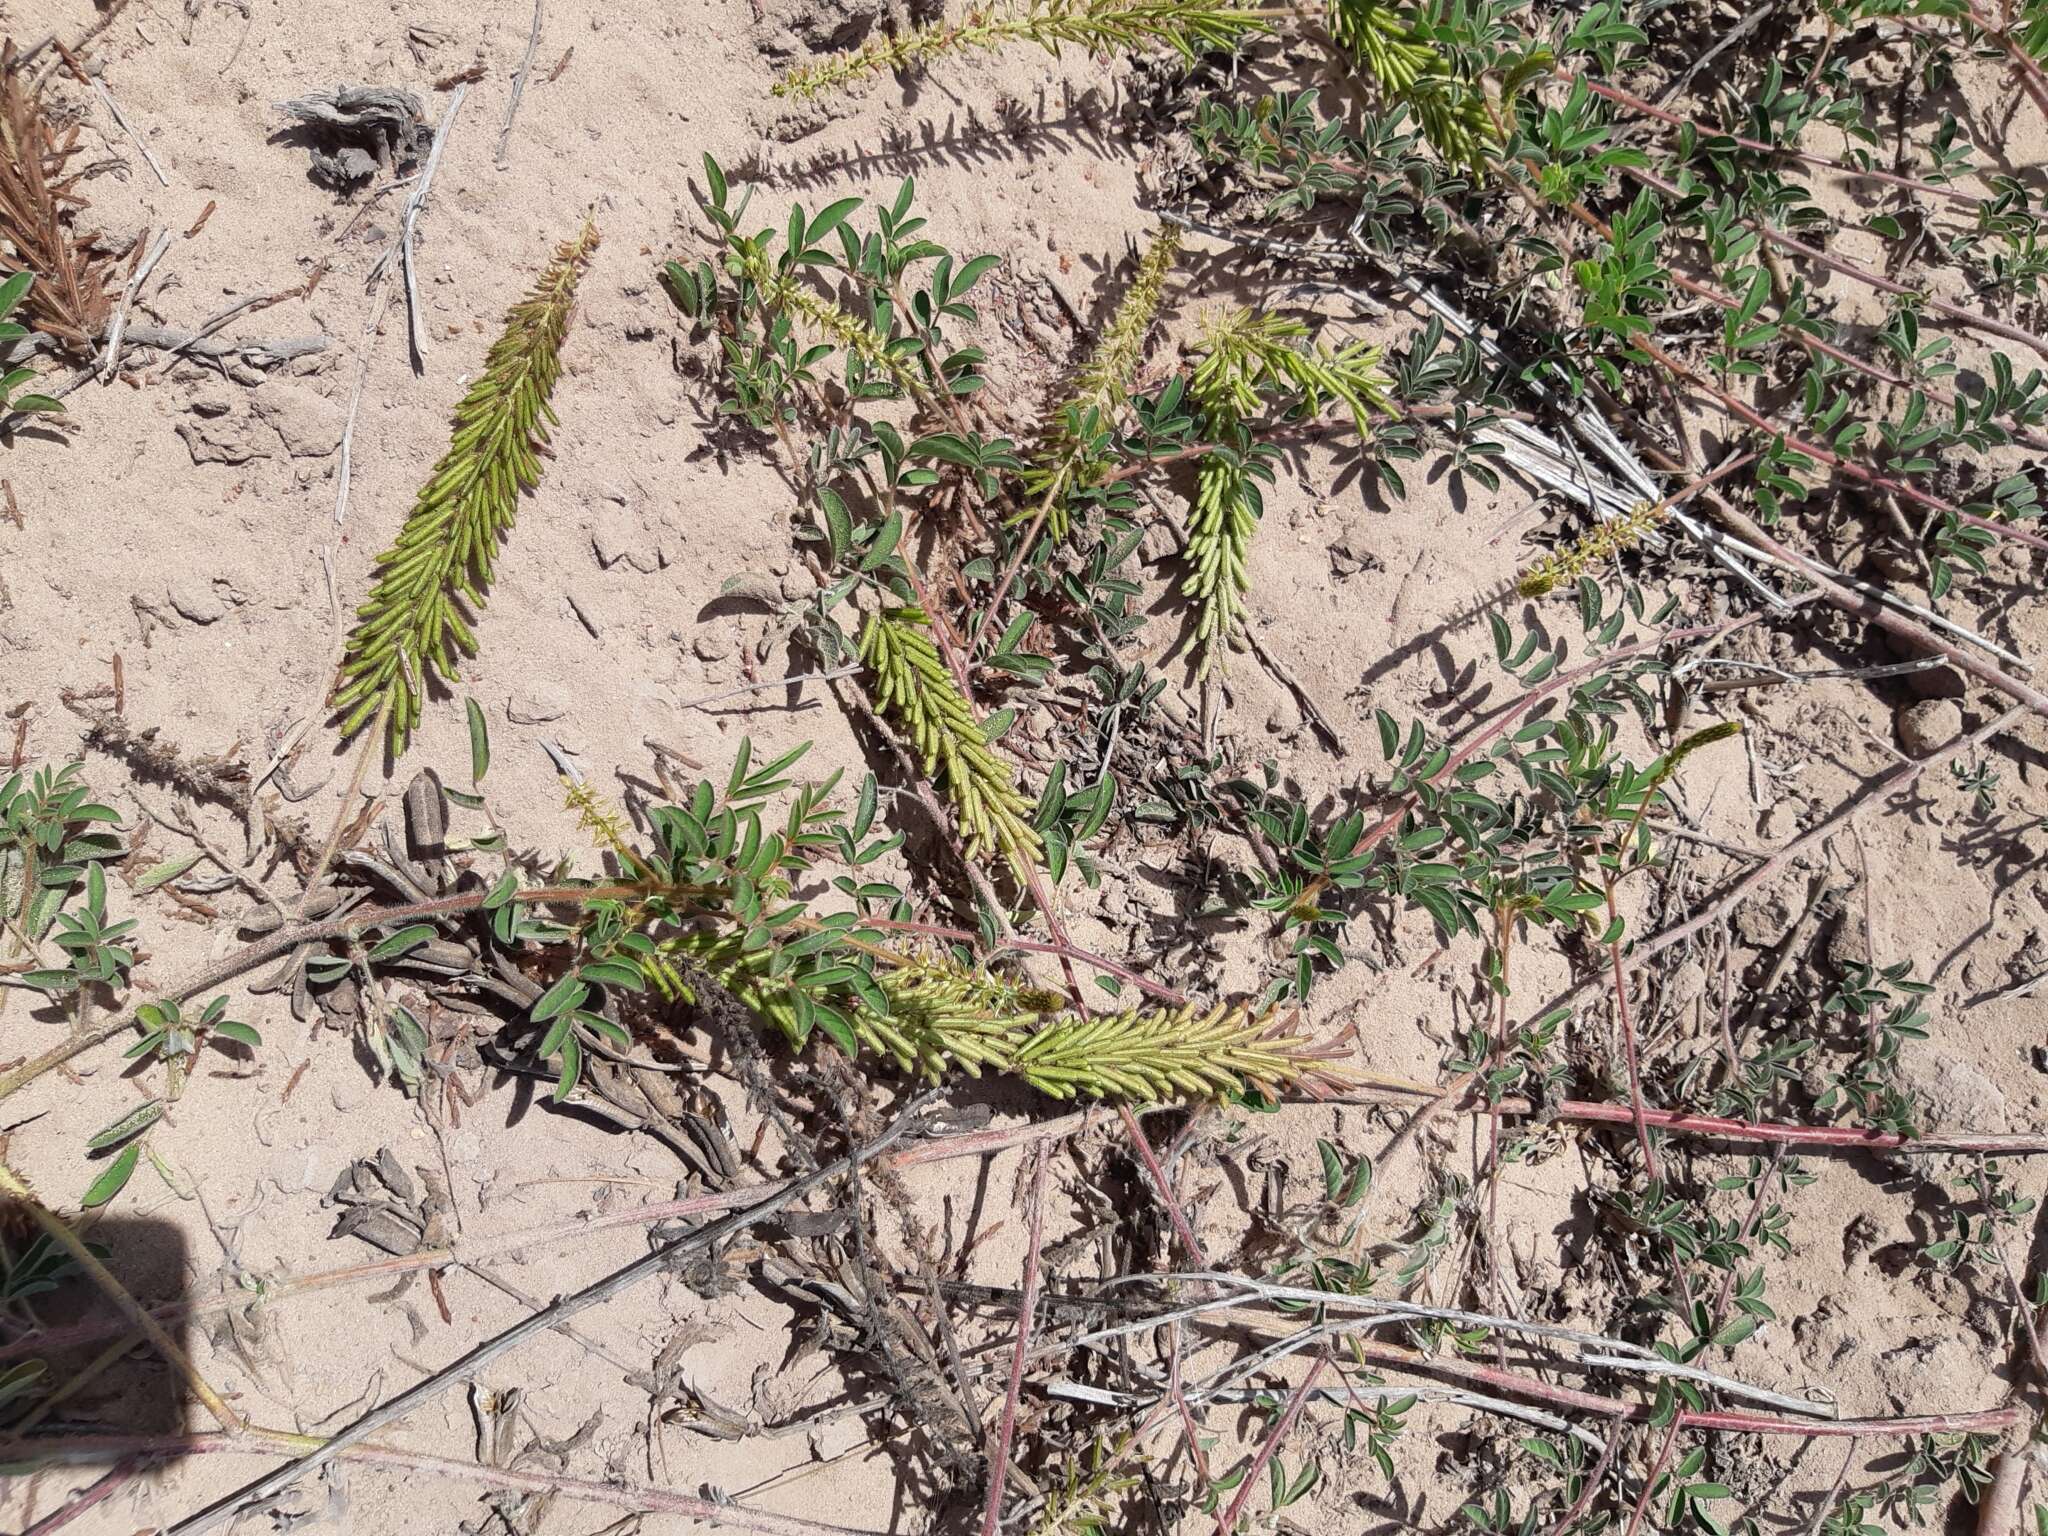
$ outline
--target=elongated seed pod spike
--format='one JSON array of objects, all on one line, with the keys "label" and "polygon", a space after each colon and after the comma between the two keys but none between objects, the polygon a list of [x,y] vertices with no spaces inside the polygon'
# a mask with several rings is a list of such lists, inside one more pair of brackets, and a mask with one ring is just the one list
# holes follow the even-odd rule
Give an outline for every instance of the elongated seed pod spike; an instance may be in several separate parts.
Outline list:
[{"label": "elongated seed pod spike", "polygon": [[504,330],[488,352],[483,369],[458,406],[449,449],[432,471],[392,546],[377,558],[378,577],[347,640],[334,707],[351,735],[386,707],[391,749],[401,752],[419,720],[427,687],[453,676],[460,656],[474,654],[478,643],[462,603],[480,609],[491,581],[495,556],[515,520],[519,495],[538,487],[541,451],[555,418],[547,402],[557,378],[578,282],[599,242],[597,227],[587,219],[578,235],[561,245],[537,283],[507,314]]}]

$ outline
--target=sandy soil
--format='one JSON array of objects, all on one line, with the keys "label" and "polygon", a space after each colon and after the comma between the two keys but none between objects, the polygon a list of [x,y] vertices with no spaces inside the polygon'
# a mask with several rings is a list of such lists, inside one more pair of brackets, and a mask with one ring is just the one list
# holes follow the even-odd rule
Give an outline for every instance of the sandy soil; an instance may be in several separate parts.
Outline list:
[{"label": "sandy soil", "polygon": [[[0,456],[24,525],[0,525],[0,708],[22,707],[30,763],[79,756],[83,723],[60,699],[121,682],[124,719],[186,750],[255,764],[302,740],[279,787],[317,832],[335,813],[350,768],[321,711],[346,615],[447,435],[447,416],[513,298],[586,211],[604,231],[567,348],[553,458],[510,543],[460,691],[484,705],[495,750],[490,799],[516,846],[579,855],[542,738],[563,743],[610,792],[650,776],[650,738],[718,770],[744,733],[764,752],[810,740],[817,772],[864,763],[854,730],[817,688],[691,707],[735,683],[800,670],[763,614],[717,599],[735,574],[793,583],[790,490],[772,462],[707,433],[708,385],[653,274],[661,257],[695,252],[693,184],[703,152],[763,182],[764,206],[891,188],[906,173],[957,250],[1006,256],[984,304],[982,339],[1027,406],[1052,387],[1083,341],[1052,289],[1090,316],[1147,229],[1148,148],[1124,128],[1125,80],[1079,55],[946,65],[907,95],[888,81],[823,108],[784,108],[766,95],[777,63],[857,29],[858,18],[786,0],[639,7],[547,0],[533,72],[500,162],[499,136],[533,12],[523,2],[301,5],[134,6],[95,48],[107,83],[165,173],[161,186],[104,112],[70,82],[52,86],[114,168],[90,182],[95,218],[111,232],[176,231],[137,313],[187,327],[250,295],[286,296],[229,324],[228,336],[325,336],[325,348],[263,376],[138,355],[121,382],[72,395],[64,433],[24,432]],[[265,1047],[195,1079],[104,1231],[146,1300],[374,1260],[363,1242],[334,1238],[329,1191],[351,1162],[382,1150],[447,1187],[446,1232],[466,1238],[555,1223],[674,1193],[685,1172],[660,1144],[544,1107],[531,1085],[474,1072],[475,1105],[433,1115],[373,1074],[343,1032],[293,1021],[279,996],[235,994]],[[801,1346],[816,1322],[733,1265],[724,1280],[671,1275],[491,1366],[386,1437],[430,1454],[739,1495],[760,1508],[870,1529],[927,1530],[926,1491],[857,1415],[774,1437],[719,1438],[701,1407],[655,1424],[642,1374],[668,1351],[701,1401],[775,1421],[849,1389],[831,1355]],[[1515,572],[1548,515],[1524,489],[1424,483],[1392,507],[1361,487],[1341,450],[1314,450],[1284,467],[1253,554],[1257,636],[1346,738],[1341,756],[1321,745],[1291,692],[1249,657],[1233,666],[1220,740],[1241,759],[1276,756],[1316,804],[1370,791],[1376,707],[1459,726],[1487,702],[1481,601]],[[1788,868],[1736,918],[1734,966],[1765,965],[1824,876],[1826,952],[1910,960],[1937,984],[1921,1072],[1935,1125],[2014,1131],[2043,1125],[2040,999],[1994,996],[2042,967],[2048,884],[2027,845],[1984,838],[1944,772],[1889,814]],[[1795,1202],[1795,1253],[1768,1261],[1778,1318],[1735,1357],[1746,1379],[1868,1415],[1999,1403],[2021,1362],[2000,1306],[1915,1264],[1947,1168],[1814,1156]],[[461,1267],[393,1296],[359,1284],[279,1303],[241,1331],[192,1327],[193,1361],[253,1419],[304,1432],[342,1424],[522,1315],[521,1300]],[[1738,848],[1775,847],[1896,761],[1906,681],[1753,689],[1731,696],[1748,732],[1685,783],[1704,835]],[[448,111],[436,79],[482,64],[451,132],[417,242],[426,366],[409,367],[401,306],[365,289],[403,196],[345,200],[313,182],[273,103],[343,81],[403,84]],[[1601,1138],[1562,1132],[1502,1182],[1500,1215],[1522,1293],[1549,1316],[1605,1327],[1634,1283],[1591,1239],[1613,1171]],[[1263,932],[1187,924],[1164,908],[1157,867],[1176,852],[1123,834],[1103,851],[1104,889],[1068,892],[1076,940],[1218,992],[1259,986],[1272,965]],[[1330,1481],[1286,1518],[1303,1531],[1445,1527],[1513,1436],[1432,1403],[1396,1447],[1393,1490],[1362,1457],[1332,1452]],[[1356,1025],[1369,1068],[1436,1082],[1451,1035],[1472,1020],[1473,979],[1413,920],[1395,932],[1384,972],[1353,965],[1317,992],[1317,1022]],[[1205,1237],[1233,1253],[1264,1176],[1316,1188],[1318,1136],[1377,1151],[1397,1119],[1377,1108],[1302,1107],[1195,1138],[1181,1174]],[[103,1049],[6,1105],[6,1156],[52,1204],[73,1205],[93,1175],[82,1140],[139,1100],[137,1082]],[[272,1512],[278,1527],[379,1532],[489,1530],[477,1489],[449,1478],[358,1465],[298,1490]],[[1011,1154],[908,1174],[916,1211],[971,1253],[963,1278],[1015,1285],[1022,1243],[1021,1157]],[[122,1533],[192,1511],[270,1463],[228,1454],[181,1460],[134,1478],[70,1529]],[[544,1301],[646,1251],[638,1228],[523,1246],[487,1266],[502,1284]],[[1782,1517],[1836,1477],[1838,1449],[1776,1444],[1717,1451],[1722,1479]],[[1471,1171],[1484,1121],[1446,1122],[1385,1170],[1372,1209],[1389,1239],[1411,1233],[1430,1163]],[[125,898],[143,922],[142,988],[184,974],[233,942],[223,926],[159,899]],[[1096,1184],[1116,1133],[1099,1129],[1057,1157],[1049,1243],[1090,1230],[1129,1193]],[[147,851],[130,873],[188,847],[153,821],[171,795],[96,752],[87,773]],[[2038,565],[2000,557],[1986,621],[2022,654],[2048,653]],[[1718,1009],[1721,954],[1709,943],[1663,976],[1647,1037]],[[2008,815],[2048,811],[2038,723],[1992,755]],[[461,709],[436,708],[390,783],[468,761]],[[1667,921],[1748,865],[1707,841],[1682,848]],[[0,1507],[20,1530],[104,1469],[9,1478]],[[1822,620],[1802,639],[1743,645],[1795,670],[1869,660]],[[93,18],[86,0],[16,0],[0,12],[14,36],[73,35]],[[56,1016],[1,993],[0,1059],[33,1055],[62,1034]],[[1230,252],[1198,242],[1176,320],[1241,279]],[[745,1149],[758,1122],[725,1080],[684,1076]],[[616,1512],[563,1505],[517,1512],[515,1530],[599,1531]],[[136,1362],[72,1405],[87,1417],[165,1378]],[[1169,560],[1151,559],[1157,657],[1179,645]],[[359,367],[366,367],[345,517],[335,517],[340,444]],[[1563,956],[1539,949],[1517,981],[1539,998],[1570,980]],[[513,1427],[493,1446],[479,1418],[514,1392]],[[1603,1071],[1615,1056],[1604,1022],[1574,1047]],[[240,848],[241,829],[211,811],[199,823],[217,846]],[[256,901],[233,887],[197,898],[231,914]],[[1968,693],[1953,718],[1977,725],[1991,706]],[[1220,1458],[1245,1424],[1217,1413]],[[1044,1112],[1012,1097],[999,1120]]]}]

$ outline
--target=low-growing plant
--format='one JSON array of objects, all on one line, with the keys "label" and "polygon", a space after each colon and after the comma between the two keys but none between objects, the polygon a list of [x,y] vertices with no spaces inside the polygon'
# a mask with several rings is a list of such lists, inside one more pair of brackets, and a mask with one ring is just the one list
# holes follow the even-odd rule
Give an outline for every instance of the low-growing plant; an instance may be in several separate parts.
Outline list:
[{"label": "low-growing plant", "polygon": [[1264,506],[1259,484],[1271,482],[1273,449],[1253,432],[1253,422],[1265,412],[1312,419],[1327,405],[1343,406],[1363,439],[1371,436],[1371,413],[1387,409],[1390,382],[1380,370],[1378,349],[1359,342],[1333,349],[1305,342],[1309,331],[1302,322],[1242,310],[1212,318],[1199,344],[1188,395],[1209,448],[1197,465],[1197,489],[1187,539],[1190,572],[1181,591],[1195,602],[1197,616],[1191,644],[1199,650],[1204,672],[1215,668],[1242,628],[1245,594],[1250,590],[1249,548]]},{"label": "low-growing plant", "polygon": [[[88,985],[119,982],[133,963],[133,952],[118,942],[132,932],[133,922],[109,918],[104,864],[124,852],[119,837],[105,829],[121,825],[119,813],[94,799],[80,762],[13,773],[0,787],[0,911],[5,911],[9,951],[33,953],[51,935],[67,961],[62,967],[26,969],[20,979],[49,993],[76,993]],[[67,913],[65,904],[83,888],[85,895],[81,907]]]},{"label": "low-growing plant", "polygon": [[[1760,979],[1741,974],[1726,921],[1753,884],[1831,834],[1822,822],[1707,897],[1673,851],[1700,841],[1689,782],[1739,725],[1709,716],[1677,653],[1747,628],[1750,600],[1791,616],[1793,583],[2039,709],[2010,652],[1951,615],[2035,535],[2048,383],[1959,339],[2034,348],[2043,250],[2032,191],[1986,171],[1956,118],[1922,108],[1976,49],[2037,91],[2048,21],[1862,0],[1784,24],[1784,57],[1694,57],[1653,101],[1620,82],[1663,70],[1697,21],[1635,0],[1579,8],[1336,0],[1293,8],[1195,0],[1021,0],[877,37],[783,77],[792,98],[1023,42],[1109,53],[1169,49],[1198,81],[1164,113],[1194,144],[1153,164],[1165,218],[1098,296],[1104,324],[1039,410],[989,361],[991,296],[1014,297],[1002,257],[954,251],[918,208],[915,182],[750,224],[755,191],[703,160],[705,241],[660,272],[707,357],[718,447],[778,456],[808,594],[776,598],[776,630],[845,704],[877,771],[801,782],[802,746],[677,783],[672,750],[621,807],[557,752],[565,803],[591,862],[514,855],[482,788],[491,757],[482,708],[470,702],[471,792],[415,781],[431,836],[410,872],[330,837],[293,923],[171,995],[136,989],[136,904],[107,873],[124,849],[76,765],[15,774],[0,793],[0,888],[10,979],[67,1011],[76,1048],[125,1032],[142,1101],[87,1137],[87,1209],[114,1201],[145,1159],[179,1192],[163,1140],[208,1048],[236,1061],[263,1044],[217,979],[275,954],[296,1002],[353,996],[355,1038],[382,1075],[426,1103],[453,1084],[440,1003],[492,1036],[490,1062],[587,1107],[683,1009],[717,1022],[802,1191],[846,1174],[821,1345],[861,1357],[958,1487],[984,1477],[984,1527],[1087,1534],[1193,1506],[1232,1536],[1258,1496],[1282,1525],[1352,1461],[1393,1485],[1426,1373],[1461,1410],[1525,1421],[1468,1442],[1486,1476],[1457,1518],[1489,1534],[1763,1530],[1725,1430],[1800,1435],[1809,1405],[1718,1373],[1784,1337],[1777,1263],[1795,1250],[1806,1147],[1911,1152],[1924,1115],[1904,1066],[1936,1012],[1910,961],[1843,963],[1838,985],[1779,985],[1809,931],[1796,923]],[[1493,671],[1402,707],[1372,672],[1347,704],[1379,757],[1327,783],[1217,727],[1225,661],[1254,634],[1253,552],[1269,486],[1335,441],[1373,496],[1407,497],[1411,473],[1575,507],[1437,632],[1486,621]],[[937,1256],[907,1202],[901,1229],[931,1311],[902,1308],[866,1205],[902,1196],[864,1151],[867,1078],[960,1088],[978,1079],[1120,1107],[1131,1177],[1162,1198],[1158,1233],[1111,1212],[1100,1291],[1043,1290],[1047,1204],[1116,1202],[1091,1180],[1059,1190],[1036,1153],[1022,1284],[977,1292],[1014,1331],[1012,1378],[992,1440],[944,1310],[966,1251]],[[508,318],[348,636],[335,703],[343,733],[402,754],[433,688],[453,684],[522,492],[536,488],[576,288],[597,241],[587,223]],[[1826,1427],[1912,1434],[1880,1484],[1831,1491],[1819,1527],[1858,1536],[1988,1494],[2004,1408]],[[1516,1246],[1496,1217],[1505,1172],[1552,1157],[1584,1126],[1581,1252],[1606,1324],[1515,1296]],[[2044,1289],[2021,1290],[2030,1196],[1998,1157],[1980,1157],[1937,1210],[1922,1273],[2003,1285],[2033,1346]],[[1438,1032],[1446,1084],[1379,1079],[1368,1050],[1388,994],[1364,978],[1358,1023],[1336,1034],[1308,1013],[1353,965],[1464,975]],[[1342,1118],[1318,1127],[1308,1185],[1258,1137],[1263,1113],[1383,1087],[1420,1105],[1376,1160]],[[1219,1262],[1184,1171],[1221,1145],[1254,1146],[1268,1176],[1243,1248]],[[1121,960],[1076,945],[1064,903],[1137,870],[1171,879],[1185,908],[1092,918],[1167,931]],[[1026,1365],[1070,1343],[1093,1348],[1141,1331],[1165,1339],[1165,1370],[1127,1350],[1020,1417]],[[1188,327],[1197,238],[1279,264],[1282,276]],[[0,1244],[0,1316],[15,1327],[82,1246]],[[1198,1383],[1181,1340],[1218,1310],[1291,1330]],[[1456,1159],[1433,1151],[1397,1216],[1376,1212],[1395,1154],[1439,1112],[1471,1117]],[[1825,563],[1846,528],[1913,560],[1932,608]],[[1653,960],[1698,932],[1723,946],[1717,1030]],[[1354,281],[1428,311],[1368,341],[1294,295],[1358,296]],[[2003,791],[1978,735],[1939,758],[1984,825]],[[307,918],[336,855],[401,895]],[[32,251],[0,307],[57,316],[89,347]],[[806,1098],[847,1135],[849,1159],[829,1175],[789,1120]],[[1897,46],[1896,137],[1880,135],[1863,60]],[[1212,1468],[1200,1411],[1241,1404],[1244,1453]],[[0,1417],[47,1411],[47,1371],[0,1373]],[[1146,564],[1162,568],[1179,645],[1148,645]],[[1569,1387],[1508,1354],[1563,1339],[1581,1352]],[[1203,1103],[1156,1148],[1131,1107]],[[1815,195],[1812,171],[1884,189],[1854,208]],[[67,1058],[71,1043],[0,1074],[0,1097]],[[105,303],[105,260],[85,246],[86,285],[70,308]],[[764,1076],[751,1027],[805,1060]],[[1090,1398],[1150,1407],[1142,1424],[1082,1414]],[[1336,67],[1302,90],[1298,32]],[[1336,757],[1348,732],[1289,683]],[[1180,1434],[1186,1470],[1147,1440],[1160,1424]],[[1701,471],[1696,416],[1729,454]],[[72,151],[47,135],[35,163],[54,176]],[[1694,1136],[1765,1151],[1698,1159]],[[451,803],[489,829],[444,837]],[[1251,929],[1227,974],[1218,933]],[[1201,683],[1197,720],[1170,684]]]},{"label": "low-growing plant", "polygon": [[[588,1038],[628,1044],[604,1010],[607,988],[688,998],[693,973],[709,978],[798,1049],[820,1032],[848,1054],[873,1053],[926,1077],[1006,1073],[1055,1098],[1109,1098],[1140,1102],[1268,1088],[1315,1092],[1342,1081],[1342,1070],[1301,1034],[1291,1014],[1229,1005],[1136,1008],[1110,1014],[1079,1014],[1063,1007],[1059,994],[952,953],[905,945],[891,930],[909,908],[902,892],[867,869],[901,842],[872,836],[878,794],[872,776],[864,782],[851,817],[829,799],[837,779],[798,788],[786,777],[803,748],[757,767],[745,742],[723,787],[700,780],[686,802],[653,809],[656,846],[631,853],[632,880],[552,886],[545,899],[583,911],[568,931],[576,960],[534,1005],[532,1020],[545,1028],[538,1054],[560,1062],[559,1096],[574,1088]],[[800,891],[836,866],[846,871],[831,882],[854,909],[817,915]],[[482,904],[486,913],[511,914],[522,893],[508,875]],[[779,831],[767,817],[765,801],[787,790],[790,805]]]},{"label": "low-growing plant", "polygon": [[[0,413],[59,413],[64,409],[60,401],[48,395],[23,389],[35,376],[34,371],[26,366],[18,366],[0,373]],[[8,351],[10,343],[24,339],[29,333],[24,325],[10,318],[32,286],[33,274],[21,270],[0,281],[0,352]]]}]

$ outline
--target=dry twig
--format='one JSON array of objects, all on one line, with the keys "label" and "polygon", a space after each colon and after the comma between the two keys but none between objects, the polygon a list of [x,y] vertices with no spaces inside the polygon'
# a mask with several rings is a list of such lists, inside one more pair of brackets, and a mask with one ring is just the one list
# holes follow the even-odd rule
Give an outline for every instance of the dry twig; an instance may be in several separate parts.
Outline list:
[{"label": "dry twig", "polygon": [[532,22],[522,62],[514,76],[505,116],[495,154],[495,165],[502,170],[508,163],[509,140],[532,66],[540,35],[542,19],[542,0],[535,0]]}]

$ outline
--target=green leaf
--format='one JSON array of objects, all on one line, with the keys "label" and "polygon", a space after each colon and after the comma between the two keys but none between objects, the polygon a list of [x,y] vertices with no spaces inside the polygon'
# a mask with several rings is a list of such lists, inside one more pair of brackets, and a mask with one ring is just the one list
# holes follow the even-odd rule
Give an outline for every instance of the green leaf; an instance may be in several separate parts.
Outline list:
[{"label": "green leaf", "polygon": [[589,990],[574,971],[562,977],[535,1002],[530,1016],[536,1022],[545,1022],[581,1005],[588,996]]},{"label": "green leaf", "polygon": [[134,887],[138,893],[147,893],[175,879],[193,867],[204,855],[193,853],[157,864],[139,876]]},{"label": "green leaf", "polygon": [[861,564],[862,571],[873,571],[887,561],[893,554],[900,540],[904,528],[901,514],[892,512],[877,531]]},{"label": "green leaf", "polygon": [[373,963],[399,957],[422,945],[435,936],[436,930],[431,923],[422,922],[407,926],[388,936],[368,952],[367,958]]},{"label": "green leaf", "polygon": [[216,1038],[230,1040],[253,1049],[260,1047],[262,1043],[260,1033],[248,1024],[232,1020],[222,1020],[213,1026],[212,1033]]},{"label": "green leaf", "polygon": [[1713,1343],[1723,1348],[1730,1348],[1753,1335],[1758,1325],[1758,1319],[1747,1313],[1739,1313],[1714,1335]]},{"label": "green leaf", "polygon": [[1344,1167],[1341,1155],[1332,1143],[1325,1139],[1318,1138],[1317,1145],[1324,1175],[1326,1198],[1335,1199],[1343,1183]]},{"label": "green leaf", "polygon": [[695,275],[679,261],[669,260],[663,266],[663,278],[673,300],[681,311],[694,320],[702,317],[703,299]]},{"label": "green leaf", "polygon": [[855,1032],[848,1021],[835,1009],[826,1004],[819,1004],[813,1011],[814,1022],[842,1051],[851,1056],[859,1055],[859,1044]]},{"label": "green leaf", "polygon": [[862,206],[863,199],[856,197],[848,197],[830,205],[811,220],[803,235],[803,245],[813,246],[840,226],[855,211]]},{"label": "green leaf", "polygon": [[552,1023],[537,1048],[537,1054],[542,1060],[554,1058],[572,1036],[577,1020],[574,1011],[561,1013]]},{"label": "green leaf", "polygon": [[1393,760],[1398,750],[1400,741],[1400,731],[1397,720],[1384,709],[1376,709],[1375,715],[1385,759],[1389,761]]},{"label": "green leaf", "polygon": [[141,1150],[140,1143],[132,1143],[123,1149],[89,1186],[81,1200],[82,1208],[91,1209],[105,1205],[118,1194],[130,1179],[138,1163]]},{"label": "green leaf", "polygon": [[1736,315],[1736,325],[1738,329],[1748,324],[1761,309],[1771,292],[1771,279],[1767,269],[1760,268],[1755,270],[1752,280]]},{"label": "green leaf", "polygon": [[820,487],[817,497],[824,514],[829,563],[836,566],[844,557],[852,542],[852,520],[843,498],[829,487]]},{"label": "green leaf", "polygon": [[594,984],[620,986],[636,992],[645,991],[645,982],[639,968],[623,961],[600,961],[582,965],[578,973],[584,981]]},{"label": "green leaf", "polygon": [[558,1080],[550,1098],[555,1102],[562,1102],[574,1091],[580,1078],[583,1053],[580,1044],[571,1033],[561,1042],[561,1066]]},{"label": "green leaf", "polygon": [[951,286],[951,297],[956,298],[966,293],[987,273],[1000,265],[1001,258],[995,255],[984,255],[974,258],[963,265],[953,279]]},{"label": "green leaf", "polygon": [[857,797],[855,814],[849,830],[850,837],[856,842],[865,837],[872,826],[878,807],[878,788],[875,776],[870,772],[864,778]]},{"label": "green leaf", "polygon": [[87,1151],[99,1151],[119,1144],[141,1133],[162,1118],[167,1106],[163,1099],[152,1099],[104,1128],[87,1140],[86,1147]]},{"label": "green leaf", "polygon": [[490,751],[485,713],[472,696],[465,699],[470,745],[473,783],[481,784],[490,766]]}]

